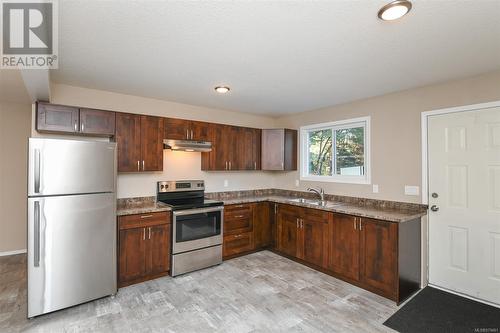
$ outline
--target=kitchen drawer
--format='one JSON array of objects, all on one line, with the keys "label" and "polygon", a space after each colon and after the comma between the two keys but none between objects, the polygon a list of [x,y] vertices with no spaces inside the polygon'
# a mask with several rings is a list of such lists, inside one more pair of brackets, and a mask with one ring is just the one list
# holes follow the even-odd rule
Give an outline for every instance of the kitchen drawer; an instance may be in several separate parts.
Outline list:
[{"label": "kitchen drawer", "polygon": [[249,251],[252,251],[254,248],[254,241],[252,232],[246,232],[227,236],[224,236],[223,249],[223,256],[225,257],[235,255]]},{"label": "kitchen drawer", "polygon": [[224,234],[226,235],[247,232],[251,232],[253,229],[253,209],[252,205],[234,205],[225,207],[224,216]]},{"label": "kitchen drawer", "polygon": [[149,213],[119,216],[118,221],[120,230],[125,229],[150,226],[162,224],[167,224],[171,223],[170,212],[155,212],[153,213]]}]

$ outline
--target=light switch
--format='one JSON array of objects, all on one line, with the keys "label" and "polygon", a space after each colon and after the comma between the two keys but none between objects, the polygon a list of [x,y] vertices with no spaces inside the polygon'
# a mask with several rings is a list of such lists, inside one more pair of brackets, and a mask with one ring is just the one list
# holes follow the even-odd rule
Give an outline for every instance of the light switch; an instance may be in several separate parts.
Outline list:
[{"label": "light switch", "polygon": [[379,186],[375,184],[373,186],[372,192],[373,190],[373,193],[379,193]]},{"label": "light switch", "polygon": [[405,188],[405,195],[418,196],[419,194],[419,187],[417,186],[410,186],[406,185]]},{"label": "light switch", "polygon": [[229,183],[228,180],[224,180],[224,187],[228,187]]}]

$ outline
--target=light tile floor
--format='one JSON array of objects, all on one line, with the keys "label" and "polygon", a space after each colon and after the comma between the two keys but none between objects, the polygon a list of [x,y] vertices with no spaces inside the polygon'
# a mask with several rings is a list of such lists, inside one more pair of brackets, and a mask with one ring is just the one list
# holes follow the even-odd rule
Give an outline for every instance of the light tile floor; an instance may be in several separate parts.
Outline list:
[{"label": "light tile floor", "polygon": [[0,258],[0,332],[238,332],[394,332],[381,324],[398,309],[395,303],[376,295],[267,251],[263,251],[224,262],[222,265],[173,278],[166,277],[120,289],[115,298],[108,297],[29,320],[26,319],[26,255],[19,255]]}]

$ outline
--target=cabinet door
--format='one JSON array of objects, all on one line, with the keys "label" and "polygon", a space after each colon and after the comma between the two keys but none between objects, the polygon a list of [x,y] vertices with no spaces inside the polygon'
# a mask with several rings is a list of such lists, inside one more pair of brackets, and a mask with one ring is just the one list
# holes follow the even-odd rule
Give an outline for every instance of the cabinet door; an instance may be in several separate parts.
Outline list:
[{"label": "cabinet door", "polygon": [[165,130],[164,137],[165,139],[182,140],[188,140],[190,137],[190,121],[181,119],[165,118]]},{"label": "cabinet door", "polygon": [[322,267],[327,269],[328,263],[328,228],[329,226],[328,219],[317,219],[308,217],[307,211],[306,211],[302,220],[303,246],[302,252],[303,256],[302,259],[308,262]]},{"label": "cabinet door", "polygon": [[267,129],[262,131],[262,170],[284,170],[284,129]]},{"label": "cabinet door", "polygon": [[253,152],[254,170],[261,170],[261,145],[262,131],[259,129],[253,129],[253,145],[252,143]]},{"label": "cabinet door", "polygon": [[80,111],[80,132],[86,134],[108,136],[115,136],[115,112],[100,110],[82,108]]},{"label": "cabinet door", "polygon": [[361,265],[360,280],[366,284],[382,291],[392,294],[396,293],[396,285],[398,273],[397,258],[398,225],[395,223],[362,218],[360,223],[361,235],[360,257]]},{"label": "cabinet door", "polygon": [[252,232],[245,232],[247,233],[232,234],[234,235],[224,236],[223,241],[223,257],[231,256],[250,251],[254,250],[254,245],[253,236]]},{"label": "cabinet door", "polygon": [[192,140],[201,141],[211,141],[211,127],[212,127],[210,123],[194,121],[193,120],[190,124],[190,132],[191,138]]},{"label": "cabinet door", "polygon": [[140,278],[145,275],[146,271],[146,228],[135,228],[120,230],[119,235],[119,279],[120,283]]},{"label": "cabinet door", "polygon": [[142,162],[141,169],[143,171],[163,171],[163,132],[164,134],[163,118],[150,116],[141,116],[141,150]]},{"label": "cabinet door", "polygon": [[213,145],[211,155],[212,153],[212,161],[210,170],[228,170],[229,161],[230,155],[230,150],[232,146],[231,139],[232,133],[230,127],[225,125],[215,125],[213,129]]},{"label": "cabinet door", "polygon": [[334,214],[332,224],[331,236],[330,266],[333,271],[344,276],[355,280],[359,280],[360,244],[359,225],[358,227],[357,218],[347,215]]},{"label": "cabinet door", "polygon": [[36,127],[37,131],[57,132],[76,133],[79,131],[79,109],[74,107],[70,107],[45,103],[37,103],[36,116]]},{"label": "cabinet door", "polygon": [[236,139],[235,137],[236,147],[234,156],[234,160],[235,168],[232,169],[245,170],[256,170],[256,162],[254,154],[254,135],[255,133],[253,129],[249,128],[237,128],[235,131]]},{"label": "cabinet door", "polygon": [[271,239],[272,235],[271,224],[269,218],[269,208],[270,206],[268,202],[264,202],[255,204],[254,209],[254,221],[253,225],[254,239],[254,244],[256,249],[264,248],[271,245]]},{"label": "cabinet door", "polygon": [[279,251],[294,257],[297,256],[298,230],[298,216],[299,215],[287,210],[280,210],[278,213],[278,249]]},{"label": "cabinet door", "polygon": [[148,253],[149,257],[148,274],[157,274],[165,272],[169,270],[170,266],[170,241],[171,237],[170,233],[171,225],[169,224],[160,224],[162,225],[152,226],[148,228],[148,242],[149,246]]},{"label": "cabinet door", "polygon": [[120,113],[116,113],[116,133],[115,137],[117,144],[118,172],[136,172],[140,171],[141,149],[141,116],[132,114]]}]

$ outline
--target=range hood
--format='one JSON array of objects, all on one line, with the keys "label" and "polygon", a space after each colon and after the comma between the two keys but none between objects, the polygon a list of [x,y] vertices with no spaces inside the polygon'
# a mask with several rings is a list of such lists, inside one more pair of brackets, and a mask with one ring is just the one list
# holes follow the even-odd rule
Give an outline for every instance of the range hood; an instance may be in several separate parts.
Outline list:
[{"label": "range hood", "polygon": [[182,140],[177,140],[163,139],[164,149],[169,149],[178,151],[195,152],[210,152],[212,149],[212,143],[204,141]]}]

